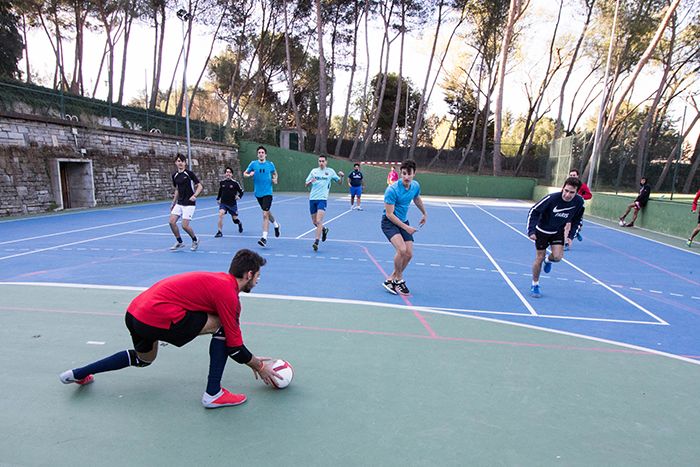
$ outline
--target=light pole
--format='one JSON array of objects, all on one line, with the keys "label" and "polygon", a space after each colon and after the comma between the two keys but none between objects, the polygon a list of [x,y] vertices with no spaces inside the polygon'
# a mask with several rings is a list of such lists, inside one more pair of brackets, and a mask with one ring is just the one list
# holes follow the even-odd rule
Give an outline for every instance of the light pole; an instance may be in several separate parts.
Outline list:
[{"label": "light pole", "polygon": [[185,48],[186,38],[185,27],[185,23],[188,23],[191,18],[191,14],[183,8],[180,8],[176,13],[177,17],[182,21],[182,32],[183,38],[182,51],[184,59],[183,82],[183,104],[185,108],[186,128],[187,157],[188,165],[188,169],[192,171],[192,168],[190,134],[190,130],[189,107],[186,76],[187,70],[187,54]]}]

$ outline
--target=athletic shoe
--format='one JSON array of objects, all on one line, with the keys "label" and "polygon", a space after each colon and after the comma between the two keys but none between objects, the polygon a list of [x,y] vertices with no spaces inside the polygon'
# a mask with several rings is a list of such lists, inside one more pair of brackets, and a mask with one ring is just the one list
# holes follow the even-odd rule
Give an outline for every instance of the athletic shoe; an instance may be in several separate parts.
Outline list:
[{"label": "athletic shoe", "polygon": [[398,294],[403,295],[409,295],[410,293],[408,288],[404,280],[400,280],[402,281],[394,282],[393,284],[395,289]]},{"label": "athletic shoe", "polygon": [[357,206],[357,208],[355,208],[359,211],[361,211],[364,209],[360,207],[362,206]]},{"label": "athletic shoe", "polygon": [[92,383],[94,380],[94,376],[91,374],[82,379],[79,380],[75,378],[72,370],[67,370],[59,375],[60,380],[63,384],[67,384],[74,383],[80,385],[86,385]]},{"label": "athletic shoe", "polygon": [[219,238],[223,236],[222,232],[221,231],[217,231],[217,232],[214,237],[217,238]]},{"label": "athletic shoe", "polygon": [[567,244],[565,244],[564,249],[564,251],[569,251],[570,249],[569,245]]},{"label": "athletic shoe", "polygon": [[357,206],[351,205],[351,210],[356,210],[357,208]]},{"label": "athletic shoe", "polygon": [[580,232],[577,232],[576,234],[576,238],[578,241],[582,241],[583,239],[583,238]]},{"label": "athletic shoe", "polygon": [[328,228],[324,227],[322,230],[322,236],[321,241],[324,242],[326,241],[329,230]]},{"label": "athletic shoe", "polygon": [[257,243],[262,247],[265,247],[267,242],[268,241],[264,238],[260,238]]},{"label": "athletic shoe", "polygon": [[243,231],[243,226],[242,222],[239,221],[238,225],[238,229],[239,233],[242,233]]},{"label": "athletic shoe", "polygon": [[318,251],[319,245],[317,241],[315,241],[312,246],[312,247],[314,251]]},{"label": "athletic shoe", "polygon": [[247,400],[246,394],[234,394],[223,388],[222,387],[218,394],[212,396],[205,392],[202,397],[202,403],[205,408],[215,408],[240,405]]},{"label": "athletic shoe", "polygon": [[184,242],[177,242],[169,249],[173,251],[186,247],[185,246]]},{"label": "athletic shoe", "polygon": [[687,243],[686,243],[689,248],[692,246],[692,240],[688,239],[690,240],[687,240]]},{"label": "athletic shoe", "polygon": [[620,217],[618,225],[624,227],[625,225],[624,219]]},{"label": "athletic shoe", "polygon": [[281,226],[279,224],[274,227],[275,238],[280,236],[280,228]]},{"label": "athletic shoe", "polygon": [[550,261],[546,261],[545,260],[543,269],[545,273],[549,273],[551,270],[552,266],[552,262]]},{"label": "athletic shoe", "polygon": [[532,285],[530,291],[530,295],[534,298],[539,298],[541,297],[541,293],[539,285]]},{"label": "athletic shoe", "polygon": [[627,223],[623,226],[626,227],[634,227],[634,223],[632,222],[628,223]]},{"label": "athletic shoe", "polygon": [[390,293],[395,295],[398,293],[395,289],[395,284],[392,280],[388,279],[382,283],[382,286]]},{"label": "athletic shoe", "polygon": [[192,242],[191,251],[196,251],[198,248],[199,244],[199,240],[197,240]]}]

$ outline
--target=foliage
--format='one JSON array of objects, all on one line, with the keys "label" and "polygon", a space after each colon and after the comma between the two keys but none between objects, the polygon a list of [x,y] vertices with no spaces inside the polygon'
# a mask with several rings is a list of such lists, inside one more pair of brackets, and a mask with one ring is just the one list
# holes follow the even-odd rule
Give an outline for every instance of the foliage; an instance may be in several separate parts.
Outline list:
[{"label": "foliage", "polygon": [[9,4],[2,2],[0,6],[0,78],[20,78],[21,73],[17,64],[22,57],[24,44],[20,35],[19,28],[19,18],[11,10]]}]

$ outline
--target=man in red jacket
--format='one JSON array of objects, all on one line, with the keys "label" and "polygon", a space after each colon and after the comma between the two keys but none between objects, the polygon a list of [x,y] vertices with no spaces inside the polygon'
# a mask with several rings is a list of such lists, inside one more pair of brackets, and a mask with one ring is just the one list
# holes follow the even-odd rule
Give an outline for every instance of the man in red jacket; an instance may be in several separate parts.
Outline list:
[{"label": "man in red jacket", "polygon": [[[691,247],[693,240],[698,233],[700,233],[700,212],[698,218],[698,224],[693,231],[687,242],[687,247]],[[694,198],[691,208],[692,213],[697,211],[698,201],[700,197],[700,188]]]},{"label": "man in red jacket", "polygon": [[122,351],[86,366],[65,371],[59,377],[64,384],[74,383],[84,385],[94,382],[93,374],[117,370],[130,366],[141,367],[149,366],[156,359],[159,341],[167,342],[177,347],[183,346],[201,334],[213,334],[209,349],[210,361],[207,387],[201,401],[205,408],[214,408],[237,405],[246,401],[245,394],[234,394],[221,387],[221,380],[228,357],[251,368],[256,378],[260,377],[267,384],[271,384],[275,377],[281,379],[271,366],[264,363],[269,359],[254,356],[244,345],[240,327],[241,306],[239,299],[239,292],[249,293],[259,280],[261,268],[267,261],[252,250],[242,249],[237,252],[232,261],[228,272],[192,272],[175,275],[161,280],[137,296],[129,305],[124,318],[135,348]]},{"label": "man in red jacket", "polygon": [[[579,223],[572,232],[571,230],[572,226],[568,225],[566,230],[565,245],[565,249],[568,250],[572,246],[572,242],[574,237],[580,241],[584,240],[580,232],[582,228],[582,221],[585,208],[585,203],[581,210],[581,219]],[[588,200],[592,199],[592,193],[586,183],[583,182],[580,178],[578,169],[570,169],[569,176],[580,180],[581,184],[577,194],[581,196],[584,200]]]}]

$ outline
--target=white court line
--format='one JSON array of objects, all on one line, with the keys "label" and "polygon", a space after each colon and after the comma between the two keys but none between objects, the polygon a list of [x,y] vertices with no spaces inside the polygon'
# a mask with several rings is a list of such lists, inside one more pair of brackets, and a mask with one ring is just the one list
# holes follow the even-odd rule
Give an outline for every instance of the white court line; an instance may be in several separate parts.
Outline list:
[{"label": "white court line", "polygon": [[462,219],[452,207],[448,201],[446,204],[457,218],[464,228],[474,240],[497,270],[501,276],[528,310],[531,314],[536,316],[537,313],[515,286],[507,275],[502,269],[469,228]]},{"label": "white court line", "polygon": [[[342,213],[328,220],[324,220],[323,223],[324,225],[329,224],[333,221],[353,211],[349,209]],[[294,239],[300,239],[306,235],[307,234],[315,231],[317,227],[314,227],[298,236]]]},{"label": "white court line", "polygon": [[[668,325],[668,323],[637,303],[630,299],[613,288],[604,283],[582,269],[565,259],[562,259],[562,261],[592,280],[594,284],[598,284],[633,306],[656,320],[661,324]],[[513,227],[498,217],[482,208],[477,206],[482,211],[500,222],[520,235],[532,242],[532,240],[526,235]]]},{"label": "white court line", "polygon": [[[428,313],[483,321],[534,330],[554,334],[568,336],[630,349],[685,362],[700,366],[700,361],[689,358],[636,345],[564,331],[528,324],[513,322],[494,318],[462,313],[457,313],[426,307],[418,307],[422,311]],[[249,293],[241,296],[241,300],[254,299],[266,299],[288,301],[301,301],[323,303],[353,304],[381,308],[387,308],[413,312],[417,307],[413,306],[343,299],[336,299],[313,297],[281,295]],[[90,284],[48,283],[24,282],[0,282],[0,287],[5,285],[51,287],[114,290],[143,291],[147,287],[94,285]],[[643,322],[643,324],[653,324],[655,323]],[[523,313],[519,316],[528,316]]]}]

